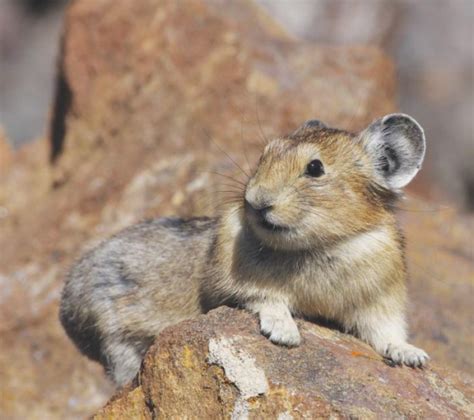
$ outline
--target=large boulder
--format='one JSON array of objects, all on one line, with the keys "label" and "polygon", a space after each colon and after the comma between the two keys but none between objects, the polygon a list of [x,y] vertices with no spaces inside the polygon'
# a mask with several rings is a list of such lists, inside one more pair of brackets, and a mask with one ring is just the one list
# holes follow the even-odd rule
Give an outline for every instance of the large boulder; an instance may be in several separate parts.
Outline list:
[{"label": "large boulder", "polygon": [[260,334],[256,318],[243,311],[220,308],[194,320],[165,329],[148,352],[135,385],[118,396],[95,416],[96,420],[131,418],[246,419],[251,418],[282,419],[339,418],[437,418],[450,419],[471,418],[474,414],[472,378],[459,373],[447,372],[434,364],[425,370],[388,366],[371,348],[350,336],[302,321],[298,322],[303,339],[301,347],[290,349],[274,345]]},{"label": "large boulder", "polygon": [[[4,217],[0,217],[0,377],[0,413],[7,418],[66,418],[88,416],[104,404],[113,392],[100,367],[81,356],[66,337],[57,319],[58,302],[64,276],[69,265],[82,251],[121,228],[149,216],[170,215],[213,214],[225,198],[226,176],[241,178],[227,154],[245,170],[255,161],[264,139],[287,132],[306,119],[316,117],[338,127],[357,130],[377,116],[394,111],[394,76],[391,61],[375,47],[326,47],[302,43],[289,37],[249,1],[234,2],[194,0],[183,2],[148,0],[133,2],[126,0],[72,1],[67,12],[50,141],[42,140],[11,156],[10,171],[0,179],[0,206]],[[414,249],[410,257],[422,270],[415,271],[411,285],[416,299],[413,312],[431,316],[428,329],[420,317],[415,323],[415,343],[428,348],[435,359],[454,367],[473,371],[469,356],[468,325],[465,315],[469,309],[467,286],[473,263],[462,256],[469,252],[466,225],[455,213],[447,215],[452,230],[446,231],[443,221],[432,223],[439,213],[409,213],[405,227],[414,234],[413,244],[426,244],[419,220],[425,220],[431,235],[437,238],[432,248]],[[436,255],[437,266],[431,265],[431,249]],[[452,242],[449,249],[444,248],[443,238]],[[432,302],[446,309],[432,310]]]}]

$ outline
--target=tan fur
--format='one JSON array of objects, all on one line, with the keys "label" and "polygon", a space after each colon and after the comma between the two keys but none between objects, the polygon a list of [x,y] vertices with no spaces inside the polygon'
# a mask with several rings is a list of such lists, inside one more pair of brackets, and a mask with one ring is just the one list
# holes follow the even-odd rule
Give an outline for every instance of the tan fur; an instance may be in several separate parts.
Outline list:
[{"label": "tan fur", "polygon": [[[356,141],[351,134],[334,130],[313,130],[297,137],[278,139],[269,144],[264,152],[256,172],[247,185],[246,197],[254,202],[264,201],[273,205],[267,216],[273,224],[292,227],[290,232],[276,232],[260,227],[242,203],[231,206],[221,219],[209,275],[205,277],[205,293],[228,297],[233,295],[236,301],[247,302],[245,306],[261,315],[262,308],[268,313],[265,301],[276,308],[283,303],[293,314],[313,318],[320,317],[335,321],[347,331],[351,331],[375,347],[380,353],[388,355],[391,344],[405,346],[406,330],[404,317],[406,296],[405,287],[406,274],[402,241],[393,212],[384,200],[385,195],[373,195],[374,166],[361,143]],[[326,173],[320,180],[303,176],[305,165],[314,158],[324,162]],[[422,365],[428,357],[421,350],[413,362],[410,357],[395,361]],[[273,340],[284,344],[297,344],[299,339],[295,336]]]},{"label": "tan fur", "polygon": [[[424,351],[408,344],[405,323],[406,273],[402,238],[391,207],[399,189],[411,180],[421,165],[424,153],[424,132],[411,117],[396,113],[377,121],[357,136],[340,130],[330,129],[315,121],[307,123],[292,135],[272,141],[265,149],[256,170],[238,201],[228,206],[218,219],[158,219],[130,227],[83,256],[72,269],[67,279],[61,302],[61,320],[67,332],[84,354],[101,362],[117,384],[125,384],[136,374],[143,356],[153,339],[163,328],[224,304],[247,308],[259,315],[262,333],[276,343],[289,346],[300,345],[301,337],[292,315],[313,319],[322,318],[333,321],[370,344],[381,354],[400,364],[423,366],[429,358]],[[319,159],[325,168],[322,176],[308,176],[307,163]]]}]

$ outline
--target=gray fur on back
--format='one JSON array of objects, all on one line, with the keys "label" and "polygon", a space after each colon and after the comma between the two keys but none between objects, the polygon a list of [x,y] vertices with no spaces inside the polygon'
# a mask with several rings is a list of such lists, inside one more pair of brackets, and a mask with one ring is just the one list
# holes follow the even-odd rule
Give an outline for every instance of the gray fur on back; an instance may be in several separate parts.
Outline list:
[{"label": "gray fur on back", "polygon": [[125,384],[133,378],[139,367],[144,354],[156,335],[165,327],[201,313],[199,298],[199,277],[205,257],[215,234],[216,220],[206,218],[198,218],[186,220],[174,218],[163,218],[144,222],[126,229],[87,253],[74,265],[67,277],[61,301],[60,320],[70,338],[85,355],[102,363],[117,385]]}]

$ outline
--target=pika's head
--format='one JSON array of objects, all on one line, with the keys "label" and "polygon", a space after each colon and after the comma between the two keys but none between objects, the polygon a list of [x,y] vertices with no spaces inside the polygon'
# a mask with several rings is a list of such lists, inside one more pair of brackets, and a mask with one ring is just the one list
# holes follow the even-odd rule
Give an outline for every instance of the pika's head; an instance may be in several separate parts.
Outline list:
[{"label": "pika's head", "polygon": [[298,250],[311,248],[319,244],[331,244],[373,228],[384,221],[391,212],[391,204],[400,192],[414,177],[421,167],[425,152],[425,140],[423,130],[413,118],[403,114],[390,114],[376,121],[359,134],[352,134],[345,131],[329,128],[316,120],[308,121],[291,135],[274,140],[265,147],[256,171],[246,186],[244,218],[247,225],[263,243],[276,249]]}]

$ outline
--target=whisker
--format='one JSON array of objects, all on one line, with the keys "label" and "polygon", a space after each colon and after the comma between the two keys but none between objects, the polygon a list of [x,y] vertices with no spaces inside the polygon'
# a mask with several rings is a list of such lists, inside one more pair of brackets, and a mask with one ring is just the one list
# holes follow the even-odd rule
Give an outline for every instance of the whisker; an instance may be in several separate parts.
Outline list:
[{"label": "whisker", "polygon": [[256,95],[255,100],[255,105],[256,117],[260,133],[263,138],[264,141],[263,146],[264,146],[269,143],[269,141],[267,137],[266,137],[261,125],[261,121],[259,116],[258,105],[258,98]]},{"label": "whisker", "polygon": [[216,190],[216,193],[232,193],[237,195],[235,196],[239,196],[238,192],[234,190]]},{"label": "whisker", "polygon": [[[319,217],[327,223],[334,222],[334,219],[327,215],[319,212],[315,209],[308,209],[311,213]],[[380,245],[384,246],[388,244],[387,242],[374,235],[374,233],[369,230],[362,232],[367,235],[377,243]],[[410,266],[415,269],[420,273],[425,273],[427,268],[418,263],[411,258],[408,262]],[[444,282],[443,279],[432,270],[430,270],[430,275],[438,281],[440,282]],[[292,203],[292,208],[301,210],[301,207],[297,206],[298,201],[302,202],[301,197]],[[368,229],[372,229],[375,227],[367,223],[365,227]],[[348,239],[336,234],[339,240],[343,240]]]},{"label": "whisker", "polygon": [[[397,202],[391,207],[397,210],[424,213],[434,213],[444,211],[450,211],[451,207],[444,205],[438,205],[433,208],[432,203],[423,203],[427,206],[424,208],[411,208],[401,207]],[[415,201],[419,201],[415,198],[406,195],[401,198],[402,205],[403,203],[410,204],[406,202],[410,200]]]},{"label": "whisker", "polygon": [[227,152],[221,148],[217,142],[215,142],[208,132],[203,128],[202,129],[203,133],[207,136],[210,141],[224,154],[249,180],[250,176],[250,175],[246,173],[243,169]]},{"label": "whisker", "polygon": [[219,182],[218,185],[227,186],[231,188],[233,188],[239,191],[244,191],[245,187],[245,186],[240,184],[234,183],[229,182],[229,183],[222,181],[223,182]]},{"label": "whisker", "polygon": [[443,208],[437,209],[413,209],[400,207],[395,205],[391,205],[390,208],[391,208],[398,211],[402,211],[416,213],[435,213],[443,211],[448,211],[450,210],[449,207],[442,209]]},{"label": "whisker", "polygon": [[244,142],[243,137],[243,122],[241,117],[241,127],[240,138],[241,144],[246,162],[247,164],[248,172],[251,173],[252,173],[252,169],[249,161]]},{"label": "whisker", "polygon": [[225,205],[234,204],[239,204],[241,200],[231,199],[226,199],[228,200],[224,200],[217,206],[220,207],[221,207]]},{"label": "whisker", "polygon": [[224,177],[237,183],[245,187],[246,185],[245,183],[238,180],[228,175],[222,174],[223,173],[214,172],[210,171],[212,172],[207,172],[209,173],[220,176]]}]

